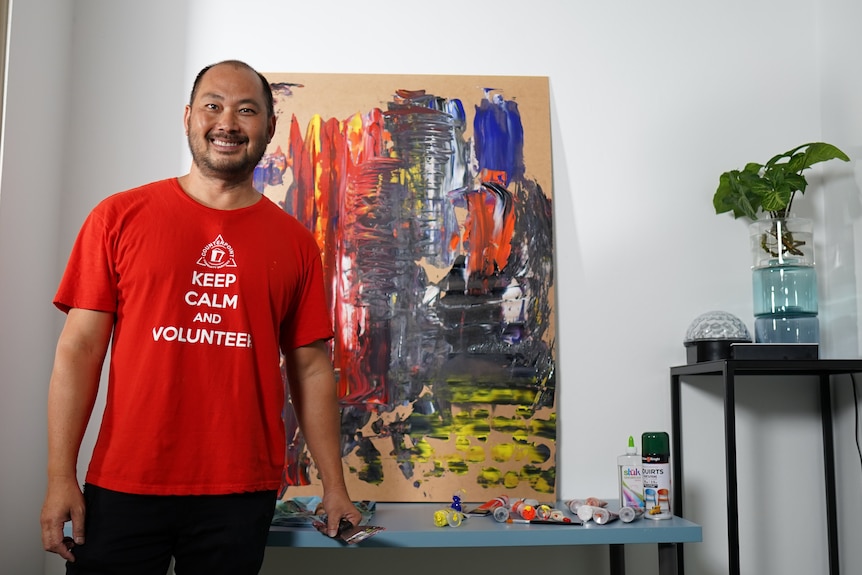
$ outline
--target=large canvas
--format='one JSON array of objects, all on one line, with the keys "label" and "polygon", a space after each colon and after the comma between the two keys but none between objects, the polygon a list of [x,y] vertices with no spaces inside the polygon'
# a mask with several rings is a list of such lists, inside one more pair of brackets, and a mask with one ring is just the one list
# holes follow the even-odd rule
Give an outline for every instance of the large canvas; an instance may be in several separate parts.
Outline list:
[{"label": "large canvas", "polygon": [[[540,77],[346,75],[266,73],[275,95],[278,130],[255,174],[255,187],[305,224],[319,241],[336,337],[331,346],[341,404],[343,461],[350,494],[355,500],[398,501],[450,501],[454,494],[473,502],[503,495],[553,500],[556,486],[555,328],[550,129],[548,79]],[[282,498],[320,494],[319,479],[289,404],[284,411],[288,444]]]}]

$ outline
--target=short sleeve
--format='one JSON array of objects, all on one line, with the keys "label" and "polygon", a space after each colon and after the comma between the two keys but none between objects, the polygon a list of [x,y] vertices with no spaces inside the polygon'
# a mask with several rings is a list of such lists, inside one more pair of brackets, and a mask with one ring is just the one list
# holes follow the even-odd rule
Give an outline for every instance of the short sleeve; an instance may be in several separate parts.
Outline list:
[{"label": "short sleeve", "polygon": [[62,311],[67,312],[73,308],[86,309],[109,312],[117,312],[117,286],[111,232],[103,214],[97,207],[87,218],[81,228],[74,244],[64,273],[53,301],[54,305]]}]

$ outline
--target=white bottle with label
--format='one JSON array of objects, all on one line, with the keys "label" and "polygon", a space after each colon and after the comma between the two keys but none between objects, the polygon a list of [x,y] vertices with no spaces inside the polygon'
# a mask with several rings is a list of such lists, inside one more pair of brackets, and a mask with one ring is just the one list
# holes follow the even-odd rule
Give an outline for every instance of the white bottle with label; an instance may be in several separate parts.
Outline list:
[{"label": "white bottle with label", "polygon": [[642,461],[641,456],[637,454],[633,436],[629,436],[627,449],[625,454],[618,456],[618,470],[619,500],[620,508],[629,507],[640,509],[644,508],[643,486],[641,469]]}]

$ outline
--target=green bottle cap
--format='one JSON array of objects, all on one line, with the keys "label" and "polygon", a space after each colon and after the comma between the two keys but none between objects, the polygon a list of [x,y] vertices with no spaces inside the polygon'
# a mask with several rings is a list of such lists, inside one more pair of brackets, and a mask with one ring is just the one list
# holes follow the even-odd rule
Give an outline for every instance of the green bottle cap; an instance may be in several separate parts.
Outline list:
[{"label": "green bottle cap", "polygon": [[649,456],[670,455],[670,443],[668,433],[664,432],[646,432],[642,434],[642,456]]}]

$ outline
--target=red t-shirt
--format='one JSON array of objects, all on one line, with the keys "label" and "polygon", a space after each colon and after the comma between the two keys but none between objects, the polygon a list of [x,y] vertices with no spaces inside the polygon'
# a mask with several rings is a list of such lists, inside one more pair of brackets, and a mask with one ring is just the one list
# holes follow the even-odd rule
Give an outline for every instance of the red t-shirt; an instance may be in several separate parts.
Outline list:
[{"label": "red t-shirt", "polygon": [[310,232],[266,197],[246,208],[225,211],[208,208],[189,198],[173,178],[114,195],[101,202],[87,218],[76,241],[54,302],[63,312],[76,307],[115,313],[106,408],[86,481],[119,492],[165,495],[219,494],[280,488],[285,451],[283,424],[284,392],[278,348],[290,349],[332,337],[332,325],[325,299],[319,248]]}]

